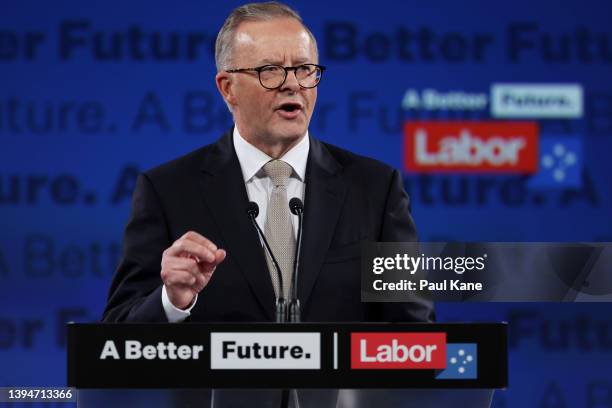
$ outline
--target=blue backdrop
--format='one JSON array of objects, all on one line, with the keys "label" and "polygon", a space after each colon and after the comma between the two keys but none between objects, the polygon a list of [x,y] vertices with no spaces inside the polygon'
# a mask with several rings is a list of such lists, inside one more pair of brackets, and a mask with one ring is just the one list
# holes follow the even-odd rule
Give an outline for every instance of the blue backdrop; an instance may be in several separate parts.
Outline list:
[{"label": "blue backdrop", "polygon": [[[413,211],[422,240],[509,241],[612,241],[612,81],[612,8],[607,1],[452,1],[414,2],[382,0],[375,3],[292,1],[318,39],[321,64],[327,66],[310,130],[316,137],[401,168],[412,199]],[[122,231],[128,215],[131,192],[138,172],[215,141],[232,121],[214,86],[214,39],[227,14],[239,2],[165,1],[46,2],[2,0],[0,10],[0,385],[61,385],[65,383],[64,321],[94,321],[100,318],[112,274],[120,253]],[[510,322],[510,389],[496,393],[495,407],[612,407],[612,306],[605,304],[515,304],[438,304],[439,320],[504,320]],[[492,84],[569,84],[582,90],[579,115],[527,119],[538,124],[541,156],[561,142],[578,158],[569,182],[552,182],[543,165],[535,175],[487,174],[420,174],[405,169],[404,124],[411,121],[493,120],[489,97]],[[478,94],[486,99],[483,106],[437,109],[422,102],[427,89],[440,93]],[[407,92],[421,103],[406,101]]]}]

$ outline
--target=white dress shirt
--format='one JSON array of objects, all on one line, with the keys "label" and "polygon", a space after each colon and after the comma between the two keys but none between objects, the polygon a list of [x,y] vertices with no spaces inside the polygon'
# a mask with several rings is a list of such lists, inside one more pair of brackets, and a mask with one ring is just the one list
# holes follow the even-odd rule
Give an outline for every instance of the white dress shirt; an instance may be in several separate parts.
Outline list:
[{"label": "white dress shirt", "polygon": [[[259,214],[256,220],[263,231],[265,223],[268,203],[273,187],[272,180],[263,173],[263,166],[272,158],[248,142],[241,136],[236,125],[233,132],[233,143],[239,161],[249,200],[258,204]],[[305,186],[305,177],[306,167],[309,150],[309,137],[308,130],[299,143],[279,158],[289,164],[293,170],[287,185],[287,198],[299,197],[304,202]],[[164,284],[162,291],[162,304],[169,322],[180,322],[187,318],[197,301],[197,295],[189,309],[182,310],[175,307],[170,301]],[[298,217],[291,214],[294,233],[297,237]]]}]

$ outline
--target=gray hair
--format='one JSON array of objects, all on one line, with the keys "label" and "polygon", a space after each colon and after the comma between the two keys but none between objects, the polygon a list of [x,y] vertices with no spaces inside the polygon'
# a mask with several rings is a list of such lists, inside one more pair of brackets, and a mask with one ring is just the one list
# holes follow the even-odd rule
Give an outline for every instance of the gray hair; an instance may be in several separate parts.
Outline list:
[{"label": "gray hair", "polygon": [[300,22],[310,37],[314,45],[316,55],[318,56],[318,52],[316,40],[314,36],[297,12],[288,6],[282,3],[274,1],[260,3],[252,3],[240,6],[232,11],[225,21],[217,36],[215,47],[215,61],[218,72],[229,68],[230,63],[233,50],[235,31],[241,23],[248,21],[269,21],[278,18],[291,18]]}]

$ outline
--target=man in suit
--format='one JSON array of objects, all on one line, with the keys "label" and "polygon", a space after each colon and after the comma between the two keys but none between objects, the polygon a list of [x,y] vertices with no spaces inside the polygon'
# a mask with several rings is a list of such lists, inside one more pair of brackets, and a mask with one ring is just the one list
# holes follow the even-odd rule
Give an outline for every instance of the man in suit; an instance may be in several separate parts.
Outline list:
[{"label": "man in suit", "polygon": [[[310,135],[308,130],[324,68],[319,66],[316,40],[296,12],[279,3],[243,5],[232,12],[219,32],[216,45],[217,87],[234,118],[235,126],[215,143],[144,173],[138,179],[133,197],[132,212],[125,231],[123,256],[112,283],[104,320],[109,322],[254,321],[275,321],[276,299],[283,294],[289,299],[297,231],[297,217],[289,212],[288,201],[294,196],[304,201],[303,239],[296,295],[301,303],[301,321],[432,321],[432,304],[422,300],[406,303],[361,303],[360,244],[364,241],[415,241],[416,232],[399,172],[386,165],[319,141]],[[281,270],[281,280],[246,211],[251,200],[259,206],[258,223],[265,232]]]},{"label": "man in suit", "polygon": [[[297,285],[303,321],[431,321],[433,316],[431,304],[427,302],[369,304],[360,302],[360,242],[365,241],[415,241],[416,233],[409,211],[409,198],[403,189],[399,172],[388,166],[321,142],[309,135],[308,127],[317,98],[317,90],[324,68],[319,66],[316,40],[296,12],[278,2],[242,6],[232,12],[219,33],[216,46],[217,88],[233,115],[235,126],[215,143],[142,174],[138,179],[133,198],[132,214],[125,232],[123,257],[112,284],[104,321],[274,321],[275,302],[280,290],[277,275],[246,212],[249,201],[255,201],[261,210],[256,222],[266,230],[266,211],[275,186],[265,168],[268,162],[281,163],[288,172],[284,200],[296,197],[304,200],[303,241]],[[290,295],[292,253],[281,264],[285,297]],[[296,240],[297,217],[289,213],[288,204],[284,216],[289,231],[283,241]],[[273,249],[293,253],[295,245],[283,248],[284,242],[276,242]],[[275,231],[267,239],[275,241]]]}]

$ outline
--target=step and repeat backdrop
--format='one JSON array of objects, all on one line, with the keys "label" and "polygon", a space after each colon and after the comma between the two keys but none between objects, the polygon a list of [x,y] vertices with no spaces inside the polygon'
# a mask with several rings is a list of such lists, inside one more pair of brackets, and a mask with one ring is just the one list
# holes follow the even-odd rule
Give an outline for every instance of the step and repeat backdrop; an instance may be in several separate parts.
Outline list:
[{"label": "step and repeat backdrop", "polygon": [[[291,1],[319,40],[320,63],[328,67],[319,88],[319,98],[309,131],[320,139],[386,162],[402,171],[422,241],[612,241],[612,54],[611,3],[604,1],[433,1],[323,2]],[[0,15],[0,385],[64,385],[66,380],[65,321],[90,322],[100,319],[110,281],[121,252],[121,240],[136,176],[142,171],[215,141],[233,122],[214,85],[214,39],[226,16],[240,2],[169,1],[1,1]],[[612,304],[499,303],[438,304],[439,321],[509,321],[509,389],[495,394],[495,407],[612,407]]]}]

